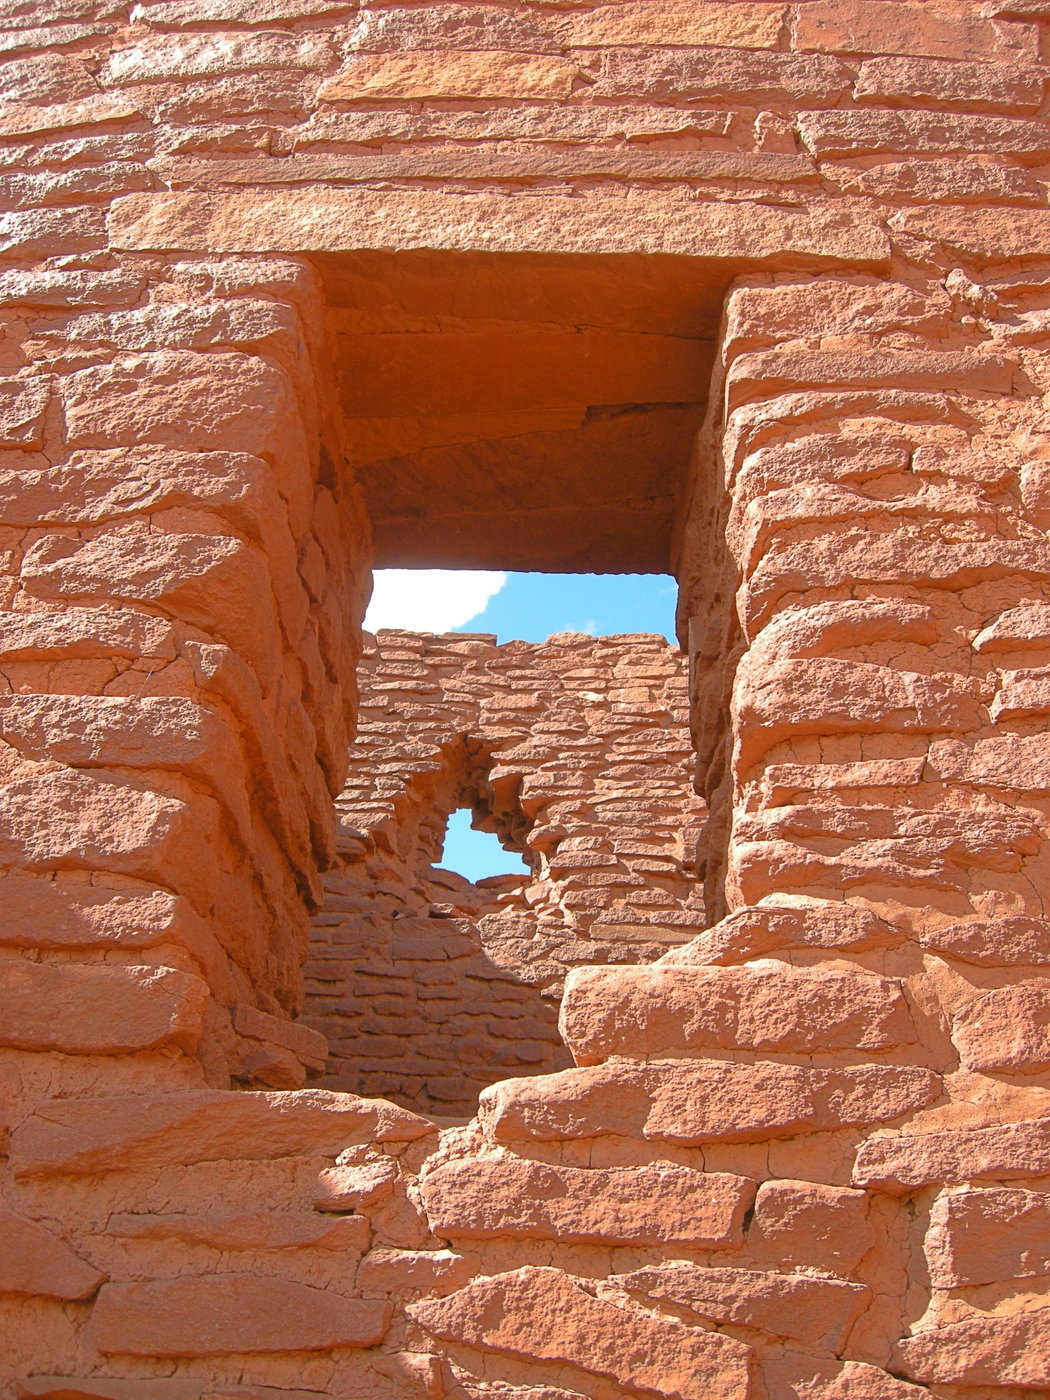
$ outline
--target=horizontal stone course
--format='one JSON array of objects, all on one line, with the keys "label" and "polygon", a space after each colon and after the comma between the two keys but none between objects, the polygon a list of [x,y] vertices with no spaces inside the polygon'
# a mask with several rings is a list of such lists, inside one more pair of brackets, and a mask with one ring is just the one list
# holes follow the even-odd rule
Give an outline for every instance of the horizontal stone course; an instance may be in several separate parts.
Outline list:
[{"label": "horizontal stone course", "polygon": [[435,1234],[448,1239],[529,1238],[627,1244],[681,1243],[706,1246],[739,1244],[743,1238],[743,1216],[754,1199],[754,1183],[726,1173],[702,1173],[668,1164],[612,1169],[557,1167],[505,1156],[488,1160],[466,1159],[437,1168],[422,1179],[421,1192]]},{"label": "horizontal stone course", "polygon": [[429,1131],[428,1122],[391,1104],[317,1090],[270,1093],[240,1093],[200,1090],[151,1097],[135,1096],[50,1101],[21,1125],[12,1138],[11,1162],[18,1174],[89,1174],[101,1171],[209,1161],[248,1161],[296,1155],[335,1156],[350,1140],[412,1141]]},{"label": "horizontal stone course", "polygon": [[885,978],[840,972],[809,972],[771,963],[739,970],[671,968],[589,968],[570,973],[562,1002],[560,1028],[578,1065],[594,1064],[613,1056],[640,1058],[716,1048],[806,1052],[880,1049],[913,1041],[916,1035],[899,985]]},{"label": "horizontal stone course", "polygon": [[927,1105],[939,1094],[938,1077],[924,1068],[869,1065],[849,1069],[821,1070],[763,1062],[746,1064],[709,1060],[654,1060],[645,1065],[615,1063],[529,1079],[505,1080],[482,1093],[479,1116],[487,1134],[496,1141],[531,1139],[555,1141],[606,1134],[687,1144],[715,1141],[755,1141],[891,1119]]}]

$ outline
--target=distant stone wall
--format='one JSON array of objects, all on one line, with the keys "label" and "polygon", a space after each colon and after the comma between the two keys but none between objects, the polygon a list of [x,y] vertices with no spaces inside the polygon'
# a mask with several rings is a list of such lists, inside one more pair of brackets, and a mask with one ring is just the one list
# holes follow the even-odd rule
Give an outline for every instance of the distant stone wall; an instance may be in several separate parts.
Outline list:
[{"label": "distant stone wall", "polygon": [[[339,807],[338,864],[325,878],[326,902],[314,922],[303,1019],[329,1039],[330,1055],[322,1086],[385,1096],[425,1112],[471,1116],[480,1089],[504,1077],[566,1068],[571,1062],[557,1030],[558,1005],[567,969],[588,964],[648,962],[696,934],[705,922],[693,858],[706,807],[692,790],[693,757],[687,723],[685,657],[660,636],[559,634],[544,644],[496,644],[492,636],[418,634],[382,631],[361,661],[359,726]],[[478,884],[436,868],[448,815],[463,806],[472,809],[475,823],[524,855],[532,875],[496,877]]]}]

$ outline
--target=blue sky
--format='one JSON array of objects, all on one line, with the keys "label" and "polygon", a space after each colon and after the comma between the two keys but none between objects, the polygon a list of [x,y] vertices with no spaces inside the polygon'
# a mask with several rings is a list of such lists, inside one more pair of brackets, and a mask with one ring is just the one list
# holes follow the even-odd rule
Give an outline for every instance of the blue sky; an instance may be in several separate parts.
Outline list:
[{"label": "blue sky", "polygon": [[[552,633],[576,631],[599,635],[627,632],[661,633],[672,640],[677,586],[673,578],[661,575],[621,575],[510,573],[496,571],[390,570],[376,572],[373,600],[365,620],[366,628],[403,627],[412,630],[496,633],[498,640],[544,641]],[[472,831],[467,812],[458,812],[450,820],[441,864],[475,880],[491,874],[523,871],[523,862],[518,854],[503,851],[495,835]]]}]

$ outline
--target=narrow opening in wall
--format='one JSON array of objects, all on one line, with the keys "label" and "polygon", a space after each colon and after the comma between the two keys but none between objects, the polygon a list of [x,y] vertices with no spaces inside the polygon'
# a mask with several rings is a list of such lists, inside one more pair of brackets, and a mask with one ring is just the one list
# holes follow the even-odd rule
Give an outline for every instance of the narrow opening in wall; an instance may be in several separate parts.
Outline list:
[{"label": "narrow opening in wall", "polygon": [[442,851],[438,859],[439,866],[462,876],[475,885],[501,883],[501,877],[528,875],[529,867],[519,852],[505,848],[495,833],[476,829],[472,824],[472,814],[469,808],[459,808],[451,814],[447,823]]}]

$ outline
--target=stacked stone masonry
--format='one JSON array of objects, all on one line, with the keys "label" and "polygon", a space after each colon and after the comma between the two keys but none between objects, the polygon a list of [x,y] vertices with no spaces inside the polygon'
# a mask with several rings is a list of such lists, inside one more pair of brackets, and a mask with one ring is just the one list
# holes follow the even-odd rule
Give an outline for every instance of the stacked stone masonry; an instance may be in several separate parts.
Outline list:
[{"label": "stacked stone masonry", "polygon": [[[344,0],[0,0],[0,345],[0,849],[1,1383],[10,1400],[1029,1400],[1050,1396],[1047,1193],[1050,1176],[1050,431],[1050,129],[1046,120],[1050,11],[1043,0],[655,0],[362,4]],[[493,1081],[467,1124],[376,1096],[294,1085],[324,1066],[324,1039],[301,1016],[311,926],[350,855],[336,819],[353,742],[362,618],[373,562],[674,571],[705,822],[700,848],[705,927],[646,962],[580,964],[561,999],[561,1035],[573,1066]]]},{"label": "stacked stone masonry", "polygon": [[[685,659],[661,637],[640,635],[599,638],[564,633],[544,645],[495,644],[495,637],[382,632],[361,660],[357,732],[339,808],[338,863],[325,879],[326,901],[314,921],[303,1020],[327,1038],[330,1054],[321,1087],[385,1096],[441,1116],[474,1116],[479,1090],[506,1077],[568,1067],[572,1062],[557,1030],[559,1003],[567,973],[598,963],[648,963],[695,935],[706,923],[694,860],[705,808],[693,792]],[[491,877],[476,884],[438,867],[447,817],[466,806],[478,825],[527,858],[529,875]]]}]

